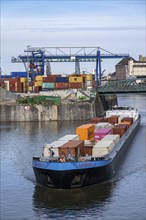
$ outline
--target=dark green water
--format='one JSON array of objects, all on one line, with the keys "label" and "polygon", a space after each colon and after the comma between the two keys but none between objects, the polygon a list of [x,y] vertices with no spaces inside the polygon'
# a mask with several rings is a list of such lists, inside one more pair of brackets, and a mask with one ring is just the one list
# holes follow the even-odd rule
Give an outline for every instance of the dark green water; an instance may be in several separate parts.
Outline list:
[{"label": "dark green water", "polygon": [[30,220],[64,219],[105,220],[144,220],[146,217],[145,207],[146,208],[146,95],[120,95],[118,98],[119,105],[129,105],[136,108],[140,111],[142,118],[140,127],[133,140],[132,140],[119,169],[114,178],[110,181],[103,184],[86,187],[81,189],[67,190],[50,190],[37,185],[35,179],[31,164],[33,155],[39,156],[41,154],[42,146],[66,134],[74,133],[77,126],[84,123],[80,121],[72,122],[68,121],[64,122],[51,122],[39,123],[35,122],[27,123],[7,123],[1,124],[1,145],[0,151],[1,159],[0,161],[1,165],[0,176],[1,174],[0,185],[0,200],[1,204],[0,208],[1,214],[1,220]]}]

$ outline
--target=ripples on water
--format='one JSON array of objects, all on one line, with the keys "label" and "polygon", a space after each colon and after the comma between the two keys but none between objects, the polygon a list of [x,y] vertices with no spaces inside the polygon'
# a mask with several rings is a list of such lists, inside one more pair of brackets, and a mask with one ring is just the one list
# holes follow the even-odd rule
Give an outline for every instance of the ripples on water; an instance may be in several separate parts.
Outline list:
[{"label": "ripples on water", "polygon": [[1,220],[13,220],[30,219],[35,220],[58,219],[87,219],[92,220],[96,219],[111,220],[145,220],[145,198],[146,194],[145,185],[145,167],[146,123],[146,96],[142,95],[129,95],[127,96],[118,96],[119,105],[129,105],[139,109],[142,117],[141,126],[134,138],[131,142],[128,150],[114,178],[106,183],[87,187],[81,189],[65,190],[51,190],[37,185],[35,179],[31,164],[33,155],[40,155],[43,144],[51,142],[66,134],[74,133],[77,126],[84,123],[83,121],[69,122],[47,122],[39,123],[35,122],[29,123],[6,123],[1,125],[1,181]]}]

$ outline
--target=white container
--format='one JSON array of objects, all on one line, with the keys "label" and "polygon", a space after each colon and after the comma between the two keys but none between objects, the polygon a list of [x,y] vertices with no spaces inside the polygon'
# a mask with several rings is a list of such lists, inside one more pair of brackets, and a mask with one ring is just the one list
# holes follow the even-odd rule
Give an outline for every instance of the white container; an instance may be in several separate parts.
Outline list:
[{"label": "white container", "polygon": [[119,141],[120,137],[120,135],[116,134],[110,134],[112,135],[107,135],[101,140],[104,141],[114,141],[115,143],[115,144]]},{"label": "white container", "polygon": [[109,152],[107,148],[103,149],[97,148],[93,148],[93,151],[92,156],[97,157],[104,156],[108,154]]},{"label": "white container", "polygon": [[72,140],[79,140],[79,135],[69,134],[71,135],[66,135],[62,137],[59,139],[58,140],[58,141],[67,140],[67,141]]},{"label": "white container", "polygon": [[68,142],[68,140],[64,140],[60,141],[58,140],[53,142],[49,144],[48,144],[43,147],[43,156],[45,157],[49,157],[50,155],[50,150],[49,149],[51,148],[55,154],[53,155],[55,156],[59,156],[58,148],[62,146],[64,144]]},{"label": "white container", "polygon": [[109,153],[114,147],[115,146],[115,142],[113,141],[107,141],[109,140],[105,141],[102,140],[100,141],[95,145],[94,144],[94,148],[101,148],[99,149],[103,150],[107,149]]}]

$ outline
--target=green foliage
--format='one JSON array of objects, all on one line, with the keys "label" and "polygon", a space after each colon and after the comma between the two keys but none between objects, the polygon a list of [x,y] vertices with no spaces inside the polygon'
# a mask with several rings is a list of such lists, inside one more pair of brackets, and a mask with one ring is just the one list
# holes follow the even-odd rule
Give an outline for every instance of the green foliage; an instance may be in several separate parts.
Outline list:
[{"label": "green foliage", "polygon": [[61,97],[49,96],[35,96],[29,97],[31,96],[27,96],[25,97],[21,97],[16,99],[16,102],[21,105],[25,104],[30,105],[43,105],[41,104],[48,105],[57,105],[61,104]]}]

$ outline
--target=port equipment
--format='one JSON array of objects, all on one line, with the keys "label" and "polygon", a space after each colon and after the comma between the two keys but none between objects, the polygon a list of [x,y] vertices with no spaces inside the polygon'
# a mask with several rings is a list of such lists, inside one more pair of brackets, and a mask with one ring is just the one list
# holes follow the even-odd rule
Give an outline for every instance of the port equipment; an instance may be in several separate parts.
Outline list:
[{"label": "port equipment", "polygon": [[[27,46],[27,50],[24,50],[25,54],[24,55],[20,55],[16,58],[12,56],[11,62],[14,63],[23,63],[28,74],[33,80],[36,75],[44,75],[45,67],[45,63],[52,62],[75,62],[75,74],[79,75],[80,73],[80,62],[96,62],[96,85],[102,86],[101,85],[101,75],[102,77],[101,63],[103,59],[105,59],[126,58],[130,56],[127,54],[115,54],[108,51],[100,47],[33,47]],[[107,54],[102,54],[101,51],[107,52],[105,53]]]}]

